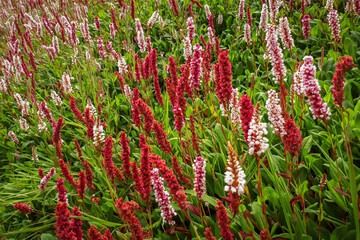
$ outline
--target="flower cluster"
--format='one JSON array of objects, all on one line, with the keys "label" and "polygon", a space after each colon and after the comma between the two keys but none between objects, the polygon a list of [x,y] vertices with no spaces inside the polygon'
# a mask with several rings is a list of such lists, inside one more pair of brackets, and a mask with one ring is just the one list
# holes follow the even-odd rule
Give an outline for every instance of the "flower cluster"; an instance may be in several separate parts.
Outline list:
[{"label": "flower cluster", "polygon": [[163,183],[163,178],[159,176],[159,169],[155,168],[151,170],[151,183],[152,183],[155,194],[155,200],[158,204],[160,208],[161,212],[161,215],[165,222],[169,223],[170,225],[174,225],[175,223],[172,218],[176,215],[176,213],[172,206],[170,204],[169,194],[165,189]]},{"label": "flower cluster", "polygon": [[167,134],[166,133],[163,129],[162,124],[156,121],[155,121],[153,126],[155,135],[156,136],[156,140],[160,147],[164,153],[169,154],[172,152],[172,148],[167,138]]},{"label": "flower cluster", "polygon": [[56,187],[58,191],[58,201],[61,202],[66,202],[68,201],[67,198],[66,188],[64,186],[64,180],[62,178],[58,178],[58,180],[56,186]]},{"label": "flower cluster", "polygon": [[286,70],[283,59],[283,54],[279,44],[278,39],[276,27],[275,25],[269,24],[268,27],[266,34],[266,47],[268,56],[270,59],[272,66],[272,74],[275,78],[275,83],[286,81]]},{"label": "flower cluster", "polygon": [[140,144],[141,150],[140,166],[141,178],[143,190],[141,193],[141,197],[144,201],[148,202],[150,201],[151,187],[150,178],[151,180],[151,171],[152,167],[151,162],[149,156],[150,153],[149,146],[144,143],[145,144]]},{"label": "flower cluster", "polygon": [[188,37],[190,41],[190,45],[192,43],[195,36],[195,29],[194,22],[192,17],[188,17],[187,22]]},{"label": "flower cluster", "polygon": [[19,202],[15,204],[14,207],[16,209],[22,213],[31,213],[32,211],[30,206],[24,203],[21,203]]},{"label": "flower cluster", "polygon": [[263,4],[262,7],[260,20],[259,27],[261,29],[264,31],[266,31],[267,27],[268,17],[268,9],[267,4]]},{"label": "flower cluster", "polygon": [[149,19],[147,24],[147,28],[150,29],[151,29],[151,28],[154,24],[158,18],[159,16],[159,12],[157,9],[156,12],[155,10]]},{"label": "flower cluster", "polygon": [[331,10],[328,15],[328,21],[330,29],[331,29],[333,38],[335,42],[338,42],[340,39],[340,27],[338,14],[337,10]]},{"label": "flower cluster", "polygon": [[114,183],[115,175],[115,166],[112,159],[113,152],[112,151],[113,140],[111,136],[108,136],[105,141],[105,145],[103,149],[103,153],[104,159],[103,157],[105,167],[107,172],[107,176],[110,178],[112,183]]},{"label": "flower cluster", "polygon": [[291,35],[291,31],[289,25],[287,17],[281,17],[279,20],[279,31],[282,42],[284,47],[290,50],[294,47],[294,41]]},{"label": "flower cluster", "polygon": [[150,133],[151,132],[153,128],[154,118],[151,110],[147,104],[141,99],[138,99],[137,104],[137,109],[142,116],[143,114],[144,122],[144,127],[146,131]]},{"label": "flower cluster", "polygon": [[268,99],[266,102],[266,108],[268,111],[268,117],[271,123],[272,123],[272,127],[274,128],[274,132],[280,136],[283,136],[285,133],[284,129],[284,125],[285,121],[282,115],[282,111],[280,105],[279,106],[280,101],[278,97],[278,94],[272,89],[271,88],[268,92]]},{"label": "flower cluster", "polygon": [[189,37],[185,37],[183,40],[183,46],[184,54],[183,54],[186,60],[189,60],[187,59],[191,58],[192,54],[192,47]]},{"label": "flower cluster", "polygon": [[221,230],[221,234],[224,240],[233,240],[234,238],[229,226],[230,222],[226,209],[222,202],[218,199],[217,198],[217,202],[218,206],[214,208],[218,209],[217,210],[217,217],[219,226]]},{"label": "flower cluster", "polygon": [[245,0],[240,0],[239,5],[238,12],[238,16],[240,20],[241,21],[244,17],[245,13],[244,8],[245,10]]},{"label": "flower cluster", "polygon": [[248,143],[248,132],[250,127],[250,123],[252,119],[254,108],[255,107],[251,104],[251,100],[247,95],[243,95],[240,100],[239,105],[240,105],[241,123],[242,130],[244,133],[244,137],[246,142]]},{"label": "flower cluster", "polygon": [[280,2],[281,1],[275,0],[269,0],[269,5],[270,15],[271,23],[274,24],[275,24],[276,20],[276,18],[279,12]]},{"label": "flower cluster", "polygon": [[206,165],[206,159],[200,156],[199,156],[195,158],[193,166],[192,165],[194,172],[194,191],[196,192],[196,196],[201,200],[202,200],[203,195],[206,194],[206,173],[205,169]]},{"label": "flower cluster", "polygon": [[142,28],[140,20],[137,18],[135,19],[136,25],[136,30],[137,34],[136,39],[135,39],[139,47],[141,52],[144,53],[146,49],[145,44],[143,28]]},{"label": "flower cluster", "polygon": [[71,80],[73,80],[73,76],[72,78],[71,75],[67,74],[64,72],[63,71],[62,79],[61,84],[62,82],[62,86],[66,93],[74,93],[74,92],[71,85]]},{"label": "flower cluster", "polygon": [[190,86],[192,87],[196,90],[198,90],[201,84],[201,76],[202,70],[203,54],[202,47],[198,43],[194,46],[193,50],[194,49],[193,57],[191,60],[190,80]]},{"label": "flower cluster", "polygon": [[48,174],[46,176],[42,177],[39,187],[42,191],[44,189],[51,178],[51,177],[55,175],[55,172],[56,174],[55,168],[52,168]]},{"label": "flower cluster", "polygon": [[305,94],[308,98],[310,105],[310,111],[312,112],[314,120],[317,118],[322,120],[329,119],[331,114],[330,110],[327,106],[326,102],[323,102],[319,93],[320,87],[317,79],[315,79],[316,67],[312,64],[313,58],[312,56],[305,56],[303,60],[304,60],[304,64],[301,66],[300,70],[302,75],[304,87]]},{"label": "flower cluster", "polygon": [[116,200],[116,205],[115,203],[116,208],[118,208],[120,212],[120,216],[124,219],[123,220],[129,224],[129,229],[132,234],[131,238],[137,240],[141,240],[145,239],[143,230],[142,229],[139,221],[137,217],[135,216],[134,211],[136,211],[139,209],[139,205],[135,202],[133,201],[129,201],[124,203],[122,198],[118,199],[120,200]]},{"label": "flower cluster", "polygon": [[121,133],[120,139],[120,143],[122,147],[121,154],[121,159],[123,163],[123,167],[126,174],[127,178],[130,178],[131,176],[130,163],[130,152],[129,141],[126,136],[126,134],[123,130]]},{"label": "flower cluster", "polygon": [[217,97],[220,99],[219,103],[222,104],[222,103],[229,104],[231,97],[233,89],[232,86],[232,80],[231,76],[232,76],[231,68],[232,68],[228,55],[229,54],[228,50],[221,52],[218,58],[218,62],[215,66],[215,72],[216,76],[215,80],[216,88],[215,87]]},{"label": "flower cluster", "polygon": [[13,131],[9,131],[8,134],[11,139],[17,144],[20,145],[20,143],[18,139],[14,133]]},{"label": "flower cluster", "polygon": [[303,140],[301,136],[301,133],[292,118],[288,118],[285,123],[284,125],[284,129],[286,133],[283,138],[284,146],[285,150],[289,152],[292,156],[296,156],[300,153],[300,149],[302,146],[301,144]]},{"label": "flower cluster", "polygon": [[336,68],[335,73],[332,80],[333,84],[334,84],[332,90],[333,95],[335,104],[339,106],[342,106],[342,102],[344,101],[344,83],[345,79],[344,78],[346,73],[349,69],[350,68],[355,66],[356,65],[352,63],[354,58],[350,57],[342,57],[338,63],[336,64]]},{"label": "flower cluster", "polygon": [[237,159],[235,151],[231,145],[229,141],[228,144],[228,156],[227,167],[226,169],[224,182],[226,183],[224,191],[229,192],[230,200],[230,205],[232,212],[237,213],[238,211],[239,204],[240,202],[238,200],[240,196],[244,193],[244,189],[246,184],[245,176],[246,178],[246,176]]},{"label": "flower cluster", "polygon": [[268,124],[264,123],[261,123],[260,108],[260,103],[258,103],[255,108],[254,111],[250,125],[248,133],[248,138],[249,154],[255,156],[259,156],[263,153],[268,149],[269,145],[267,144],[268,140],[266,137],[263,137],[263,134],[267,134],[266,125]]},{"label": "flower cluster", "polygon": [[302,28],[303,34],[306,40],[309,38],[310,34],[310,16],[307,14],[303,16],[301,21],[303,25]]},{"label": "flower cluster", "polygon": [[251,41],[251,27],[249,23],[246,23],[244,29],[244,38],[246,41],[249,47],[250,47]]}]

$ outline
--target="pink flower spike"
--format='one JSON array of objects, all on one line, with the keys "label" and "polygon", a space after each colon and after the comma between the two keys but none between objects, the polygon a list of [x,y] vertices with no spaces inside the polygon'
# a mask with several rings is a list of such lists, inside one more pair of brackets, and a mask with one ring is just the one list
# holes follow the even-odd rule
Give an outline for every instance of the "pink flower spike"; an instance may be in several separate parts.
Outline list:
[{"label": "pink flower spike", "polygon": [[174,226],[175,222],[172,218],[177,215],[176,214],[176,213],[172,206],[170,205],[170,201],[169,194],[165,189],[164,185],[163,184],[164,180],[163,178],[159,176],[159,169],[155,168],[151,170],[151,183],[152,183],[155,194],[155,200],[158,204],[160,208],[161,212],[161,215],[165,222],[169,223],[169,224]]},{"label": "pink flower spike", "polygon": [[206,173],[205,169],[206,165],[206,159],[205,159],[200,156],[198,156],[194,161],[193,167],[194,173],[194,191],[196,192],[196,196],[201,200],[202,200],[203,195],[206,194]]},{"label": "pink flower spike", "polygon": [[312,64],[313,58],[312,56],[305,56],[303,60],[304,60],[304,64],[302,66],[300,70],[303,78],[303,82],[305,91],[305,94],[308,98],[310,105],[310,110],[313,115],[314,120],[317,118],[322,120],[329,119],[331,115],[330,110],[327,106],[327,103],[323,102],[319,93],[320,87],[317,79],[315,79],[316,67]]}]

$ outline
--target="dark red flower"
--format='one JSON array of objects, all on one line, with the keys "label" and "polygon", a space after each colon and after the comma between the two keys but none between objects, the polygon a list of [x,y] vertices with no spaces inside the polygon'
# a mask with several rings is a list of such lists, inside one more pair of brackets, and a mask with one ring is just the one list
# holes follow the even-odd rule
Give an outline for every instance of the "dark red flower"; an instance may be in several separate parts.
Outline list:
[{"label": "dark red flower", "polygon": [[224,240],[232,240],[234,239],[233,234],[230,229],[229,225],[230,223],[229,218],[228,218],[226,209],[223,204],[218,198],[217,200],[217,204],[220,206],[215,207],[217,210],[217,217],[219,226],[221,230],[221,234]]},{"label": "dark red flower", "polygon": [[243,95],[240,100],[240,105],[241,123],[242,129],[244,133],[244,137],[246,142],[248,142],[248,133],[250,125],[250,121],[251,122],[254,109],[254,107],[251,103],[251,99],[246,95]]},{"label": "dark red flower", "polygon": [[123,163],[123,167],[127,178],[131,178],[130,161],[130,152],[129,141],[126,136],[126,134],[123,130],[121,133],[120,139],[120,143],[122,147],[121,154],[121,158]]},{"label": "dark red flower", "polygon": [[218,97],[220,101],[219,102],[220,104],[224,103],[228,103],[231,97],[232,91],[232,83],[231,75],[232,77],[231,68],[232,68],[228,55],[228,50],[221,52],[218,58],[218,62],[215,66],[215,70],[216,78],[215,77],[216,88],[215,88],[217,96]]},{"label": "dark red flower", "polygon": [[[83,232],[81,228],[82,224],[82,219],[74,218],[72,218],[71,221],[71,231],[74,232],[77,239],[78,240],[84,239],[82,237],[82,232]],[[78,207],[75,206],[72,211],[72,216],[82,216],[82,213],[80,213]]]},{"label": "dark red flower", "polygon": [[167,138],[167,134],[166,133],[163,129],[162,124],[156,121],[155,120],[153,127],[154,127],[155,137],[156,135],[156,140],[160,147],[164,153],[169,154],[172,152],[172,148]]},{"label": "dark red flower", "polygon": [[285,123],[284,126],[286,134],[285,134],[283,138],[284,146],[285,150],[289,152],[292,156],[296,156],[300,153],[300,149],[302,146],[301,144],[303,140],[301,136],[301,133],[292,118],[288,118]]},{"label": "dark red flower", "polygon": [[105,145],[103,149],[104,162],[107,173],[107,175],[111,180],[112,183],[114,183],[115,175],[115,167],[112,158],[113,153],[112,150],[113,140],[111,136],[108,136],[105,141]]},{"label": "dark red flower", "polygon": [[56,186],[56,187],[58,191],[58,201],[63,202],[67,202],[67,197],[66,188],[64,186],[64,180],[62,178],[58,178],[58,180]]},{"label": "dark red flower", "polygon": [[59,202],[56,207],[56,215],[57,219],[55,225],[56,230],[55,231],[56,234],[58,239],[62,240],[73,239],[75,238],[75,235],[73,231],[71,231],[71,223],[69,222],[70,218],[70,212],[68,209],[67,203],[65,202]]},{"label": "dark red flower", "polygon": [[94,126],[94,121],[93,117],[91,117],[90,113],[90,109],[88,108],[86,108],[86,112],[85,110],[84,114],[86,121],[87,131],[87,135],[90,140],[93,140],[94,138],[94,130],[93,132]]},{"label": "dark red flower", "polygon": [[75,99],[72,95],[70,98],[70,108],[75,116],[78,120],[84,123],[84,119],[81,113],[77,107],[75,101]]},{"label": "dark red flower", "polygon": [[340,61],[336,64],[336,68],[332,81],[334,85],[333,86],[332,90],[335,104],[341,107],[344,100],[344,83],[345,79],[344,78],[346,73],[349,69],[350,68],[355,66],[356,65],[352,63],[354,58],[350,57],[341,57]]},{"label": "dark red flower", "polygon": [[183,170],[179,163],[177,158],[176,156],[172,156],[172,166],[174,170],[177,175],[179,180],[186,185],[189,183],[189,179],[185,177],[182,173]]},{"label": "dark red flower", "polygon": [[62,158],[58,162],[65,179],[72,185],[76,187],[77,187],[77,183],[74,181],[73,177],[70,173],[69,169],[67,165]]},{"label": "dark red flower", "polygon": [[45,176],[42,168],[38,168],[38,173],[41,179],[45,177],[43,176]]},{"label": "dark red flower", "polygon": [[216,239],[211,232],[211,228],[209,227],[210,228],[206,228],[204,232],[205,236],[206,239],[209,240],[216,240]]},{"label": "dark red flower", "polygon": [[141,148],[140,170],[143,188],[143,192],[142,196],[141,196],[144,201],[148,203],[150,202],[151,186],[151,169],[152,171],[151,163],[149,157],[149,149],[148,145],[144,144]]},{"label": "dark red flower", "polygon": [[144,234],[139,221],[137,217],[135,216],[134,211],[136,211],[139,209],[139,205],[135,202],[134,201],[130,201],[123,203],[123,199],[122,198],[118,200],[116,200],[116,208],[118,208],[120,212],[120,216],[124,219],[123,220],[129,224],[129,228],[131,233],[132,233],[131,239],[141,240],[144,239]]},{"label": "dark red flower", "polygon": [[138,99],[137,104],[137,108],[140,114],[143,115],[144,121],[144,127],[146,131],[150,133],[152,131],[154,119],[152,112],[148,105],[141,99]]},{"label": "dark red flower", "polygon": [[15,204],[14,207],[16,209],[22,213],[31,213],[31,211],[32,211],[30,206],[24,203],[21,203],[19,202]]},{"label": "dark red flower", "polygon": [[133,97],[131,101],[132,109],[132,118],[135,125],[135,126],[139,127],[141,124],[141,119],[139,115],[139,112],[137,108],[137,100],[139,99],[139,95],[140,95],[139,91],[137,87],[136,86],[133,90]]}]

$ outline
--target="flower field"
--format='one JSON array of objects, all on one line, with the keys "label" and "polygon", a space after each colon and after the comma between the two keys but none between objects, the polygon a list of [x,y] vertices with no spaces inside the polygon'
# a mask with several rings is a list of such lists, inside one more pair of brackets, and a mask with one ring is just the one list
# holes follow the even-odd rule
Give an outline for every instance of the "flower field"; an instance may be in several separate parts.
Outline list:
[{"label": "flower field", "polygon": [[0,239],[80,240],[147,239],[262,239],[332,239],[360,240],[360,69],[360,0],[271,0],[265,1],[229,0],[1,0],[0,8]]}]

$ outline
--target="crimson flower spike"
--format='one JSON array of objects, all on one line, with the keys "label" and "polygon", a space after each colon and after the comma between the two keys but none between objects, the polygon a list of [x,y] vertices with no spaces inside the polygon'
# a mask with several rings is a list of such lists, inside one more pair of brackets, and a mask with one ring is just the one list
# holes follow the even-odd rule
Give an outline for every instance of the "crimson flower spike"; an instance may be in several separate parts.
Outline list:
[{"label": "crimson flower spike", "polygon": [[224,240],[233,240],[234,238],[233,234],[230,229],[229,224],[230,226],[230,221],[228,216],[227,213],[226,209],[223,204],[218,198],[217,201],[218,206],[214,208],[218,209],[217,210],[217,217],[219,226],[221,230],[221,234]]},{"label": "crimson flower spike", "polygon": [[120,139],[120,143],[122,147],[121,154],[121,158],[123,163],[123,167],[127,178],[131,178],[130,161],[130,152],[129,141],[126,136],[126,134],[123,130],[121,133]]},{"label": "crimson flower spike", "polygon": [[336,68],[335,73],[332,80],[333,84],[334,84],[332,90],[335,105],[342,107],[342,103],[344,100],[344,87],[345,75],[346,73],[350,68],[355,66],[356,65],[352,63],[354,58],[350,57],[341,57],[340,61],[336,64]]}]

